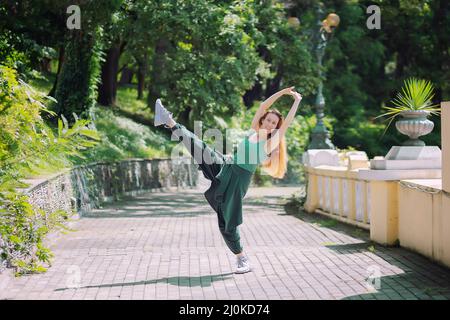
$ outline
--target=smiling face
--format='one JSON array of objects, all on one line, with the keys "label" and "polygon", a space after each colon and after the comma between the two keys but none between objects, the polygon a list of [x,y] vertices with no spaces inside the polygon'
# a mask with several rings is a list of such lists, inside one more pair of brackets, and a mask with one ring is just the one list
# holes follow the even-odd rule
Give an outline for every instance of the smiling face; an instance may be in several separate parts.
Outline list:
[{"label": "smiling face", "polygon": [[267,131],[268,133],[277,128],[279,128],[279,125],[280,119],[278,115],[274,113],[268,112],[265,117],[261,118],[260,123],[260,129],[268,130]]}]

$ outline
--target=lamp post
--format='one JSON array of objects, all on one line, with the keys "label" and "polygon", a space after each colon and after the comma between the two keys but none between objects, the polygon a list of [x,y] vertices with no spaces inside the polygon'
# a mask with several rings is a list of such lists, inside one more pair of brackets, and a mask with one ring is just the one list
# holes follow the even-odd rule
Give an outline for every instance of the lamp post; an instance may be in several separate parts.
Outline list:
[{"label": "lamp post", "polygon": [[329,133],[323,122],[325,104],[325,100],[322,92],[323,90],[323,83],[322,79],[323,75],[322,66],[322,61],[327,43],[327,42],[331,36],[333,29],[339,25],[340,19],[338,15],[333,13],[329,14],[326,19],[320,22],[320,18],[324,12],[319,4],[317,11],[319,19],[318,25],[320,26],[317,36],[317,42],[316,52],[319,68],[319,84],[315,104],[317,121],[316,125],[311,134],[311,140],[308,149],[336,149],[329,138]]}]

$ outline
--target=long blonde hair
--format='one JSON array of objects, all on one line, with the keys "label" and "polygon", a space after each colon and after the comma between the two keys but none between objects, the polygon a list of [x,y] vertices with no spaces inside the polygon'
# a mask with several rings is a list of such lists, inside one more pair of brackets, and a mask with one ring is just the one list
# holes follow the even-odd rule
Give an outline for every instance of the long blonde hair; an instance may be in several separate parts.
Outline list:
[{"label": "long blonde hair", "polygon": [[[261,169],[271,176],[275,178],[282,179],[287,171],[287,165],[288,159],[286,143],[285,136],[281,136],[279,146],[278,161],[272,161],[273,156],[271,154],[270,160],[261,164]],[[272,109],[268,111],[259,119],[256,130],[259,130],[263,120],[264,120],[270,112],[278,116],[279,120],[276,129],[279,129],[283,123],[284,119],[282,114],[276,109]],[[269,132],[268,139],[271,139],[271,134]]]}]

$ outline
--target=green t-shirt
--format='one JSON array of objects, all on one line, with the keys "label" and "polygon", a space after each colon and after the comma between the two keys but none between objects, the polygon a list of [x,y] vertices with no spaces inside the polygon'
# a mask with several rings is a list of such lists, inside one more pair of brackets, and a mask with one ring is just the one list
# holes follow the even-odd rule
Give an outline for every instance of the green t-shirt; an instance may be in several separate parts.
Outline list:
[{"label": "green t-shirt", "polygon": [[265,140],[254,142],[249,141],[249,137],[256,131],[250,128],[249,132],[239,144],[233,156],[233,162],[242,168],[252,172],[256,171],[256,167],[268,158],[267,154],[265,153],[264,146]]}]

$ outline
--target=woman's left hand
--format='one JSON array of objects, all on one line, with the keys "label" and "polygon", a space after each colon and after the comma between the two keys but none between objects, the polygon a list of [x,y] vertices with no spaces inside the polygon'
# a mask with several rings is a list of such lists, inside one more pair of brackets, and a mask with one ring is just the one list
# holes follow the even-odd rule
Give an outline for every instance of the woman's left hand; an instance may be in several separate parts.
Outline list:
[{"label": "woman's left hand", "polygon": [[295,87],[293,85],[292,87],[288,87],[281,90],[278,92],[281,93],[282,95],[289,94],[290,94],[291,90],[292,92]]},{"label": "woman's left hand", "polygon": [[302,95],[299,93],[293,90],[292,89],[289,93],[290,95],[294,97],[295,100],[300,102],[302,99]]},{"label": "woman's left hand", "polygon": [[302,99],[302,95],[300,93],[296,92],[295,92],[294,96],[296,100],[300,102]]}]

